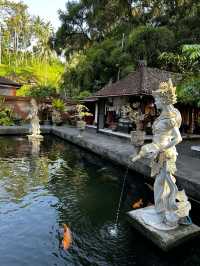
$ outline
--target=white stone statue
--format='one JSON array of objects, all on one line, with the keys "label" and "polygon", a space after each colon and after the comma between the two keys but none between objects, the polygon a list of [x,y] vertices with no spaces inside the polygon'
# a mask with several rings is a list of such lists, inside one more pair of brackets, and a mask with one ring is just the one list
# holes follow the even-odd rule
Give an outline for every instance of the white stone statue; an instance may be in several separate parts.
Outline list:
[{"label": "white stone statue", "polygon": [[158,90],[154,91],[153,94],[157,108],[161,110],[161,114],[155,121],[153,125],[153,138],[152,143],[144,145],[137,156],[132,159],[133,162],[141,158],[147,158],[151,159],[151,175],[155,176],[154,191],[154,196],[155,206],[142,212],[141,219],[147,224],[159,230],[170,230],[175,228],[180,224],[190,224],[191,220],[189,217],[189,213],[191,206],[184,191],[179,191],[175,183],[176,181],[174,176],[176,169],[177,150],[175,146],[182,141],[179,129],[181,124],[181,116],[178,110],[172,105],[176,103],[176,89],[173,85],[171,79],[170,81],[161,83]]},{"label": "white stone statue", "polygon": [[35,99],[31,99],[31,109],[30,113],[27,118],[27,119],[31,120],[31,128],[30,133],[32,133],[32,134],[28,136],[30,140],[31,139],[35,138],[38,139],[43,139],[43,136],[39,133],[41,133],[40,130],[40,123],[39,123],[40,121],[38,115],[38,108],[37,103]]}]

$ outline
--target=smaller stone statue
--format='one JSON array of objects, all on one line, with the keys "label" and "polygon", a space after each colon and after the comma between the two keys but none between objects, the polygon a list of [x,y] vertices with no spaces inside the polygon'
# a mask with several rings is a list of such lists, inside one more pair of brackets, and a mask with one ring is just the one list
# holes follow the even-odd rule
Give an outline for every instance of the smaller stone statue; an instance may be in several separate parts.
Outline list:
[{"label": "smaller stone statue", "polygon": [[137,103],[133,103],[132,105],[129,105],[129,119],[132,120],[130,121],[136,125],[136,131],[139,125],[140,119],[141,117],[140,104],[139,102],[135,102]]},{"label": "smaller stone statue", "polygon": [[136,147],[140,147],[144,144],[145,136],[145,132],[143,126],[144,114],[142,114],[140,107],[140,103],[138,102],[132,104],[132,108],[130,105],[129,108],[129,118],[132,123],[135,124],[136,128],[135,131],[131,131],[131,143]]},{"label": "smaller stone statue", "polygon": [[130,109],[129,105],[123,105],[120,110],[121,116],[121,118],[126,119],[128,118],[128,115],[130,111]]},{"label": "smaller stone statue", "polygon": [[40,123],[39,123],[40,121],[38,115],[38,108],[37,103],[35,99],[31,99],[31,110],[29,116],[28,114],[27,120],[30,120],[31,122],[31,126],[30,133],[33,133],[27,137],[30,139],[43,139],[43,136],[39,133],[41,133],[40,130]]},{"label": "smaller stone statue", "polygon": [[130,107],[127,103],[126,105],[123,105],[120,109],[120,116],[121,116],[118,121],[117,130],[119,130],[120,131],[128,134],[129,132],[129,130],[131,126],[131,122],[129,118],[129,115]]},{"label": "smaller stone statue", "polygon": [[144,145],[137,156],[136,156],[131,160],[134,162],[142,158],[146,158],[151,159],[151,175],[155,176],[154,191],[154,197],[155,205],[150,209],[141,211],[141,218],[145,223],[159,230],[168,230],[175,229],[180,224],[191,224],[191,220],[189,217],[189,212],[191,208],[191,205],[184,191],[179,191],[176,185],[176,180],[174,176],[176,169],[177,150],[175,146],[182,140],[179,129],[181,124],[181,116],[178,110],[172,105],[176,103],[176,89],[173,85],[171,80],[160,84],[159,89],[153,92],[157,108],[161,110],[161,114],[155,121],[153,125],[153,138],[152,143]]}]

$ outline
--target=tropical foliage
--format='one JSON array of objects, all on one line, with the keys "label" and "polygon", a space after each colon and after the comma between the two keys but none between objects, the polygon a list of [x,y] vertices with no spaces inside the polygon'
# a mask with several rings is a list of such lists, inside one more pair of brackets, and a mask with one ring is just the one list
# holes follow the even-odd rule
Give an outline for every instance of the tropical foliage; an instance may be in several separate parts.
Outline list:
[{"label": "tropical foliage", "polygon": [[84,118],[88,116],[92,116],[92,115],[89,111],[89,110],[85,105],[79,104],[77,105],[76,106],[76,111],[75,118],[76,116],[79,121],[80,121],[84,119]]},{"label": "tropical foliage", "polygon": [[200,108],[200,67],[199,69],[200,63],[200,45],[195,44],[193,45],[183,45],[180,54],[170,53],[167,52],[160,55],[160,60],[164,62],[165,66],[171,67],[171,68],[176,70],[177,69],[181,72],[183,73],[183,77],[184,77],[183,81],[178,87],[178,97],[180,102],[189,103],[195,106],[199,106]]},{"label": "tropical foliage", "polygon": [[0,126],[9,126],[14,125],[14,122],[12,118],[12,109],[6,106],[5,105],[5,99],[4,97],[0,97]]},{"label": "tropical foliage", "polygon": [[[73,98],[80,99],[88,96],[109,82],[113,82],[127,75],[136,68],[139,59],[147,59],[148,66],[162,68],[167,70],[184,73],[183,83],[179,87],[180,99],[189,99],[187,93],[198,87],[200,59],[200,5],[199,0],[179,0],[175,1],[161,0],[72,0],[66,1],[66,10],[59,10],[61,25],[55,35],[50,23],[44,21],[39,17],[31,16],[28,11],[28,6],[21,2],[14,2],[10,0],[0,0],[0,74],[25,84],[18,92],[18,95],[25,95],[37,97],[55,96],[59,93]],[[61,54],[66,60],[65,68],[58,58]],[[197,96],[196,105],[199,100]]]},{"label": "tropical foliage", "polygon": [[198,75],[197,77],[193,76],[185,79],[183,83],[178,86],[178,97],[180,102],[187,103],[191,104],[191,105],[200,107],[200,78]]},{"label": "tropical foliage", "polygon": [[58,111],[63,112],[65,109],[65,104],[63,100],[58,98],[59,99],[55,99],[52,101],[52,105],[53,109],[57,110]]},{"label": "tropical foliage", "polygon": [[[53,50],[53,30],[50,23],[44,21],[39,17],[31,16],[28,12],[28,6],[21,2],[15,2],[7,0],[0,0],[0,75],[10,78],[26,85],[19,91],[19,95],[36,95],[40,89],[41,91],[40,95],[44,96],[53,94],[55,89],[58,90],[61,77],[64,70],[64,67],[58,59],[55,52]],[[44,87],[48,88],[46,92],[44,92]],[[49,88],[54,88],[52,93]]]},{"label": "tropical foliage", "polygon": [[181,53],[173,53],[165,52],[160,55],[159,58],[163,63],[163,64],[169,68],[176,70],[178,70],[183,73],[199,73],[200,71],[200,67],[199,69],[200,63],[200,44],[196,44],[192,45],[183,45],[181,49]]},{"label": "tropical foliage", "polygon": [[[135,69],[139,59],[146,59],[149,66],[163,68],[172,71],[184,73],[187,77],[184,82],[188,83],[192,76],[198,79],[199,60],[200,26],[200,4],[198,0],[177,1],[157,0],[139,0],[135,1],[131,0],[105,0],[101,1],[95,0],[83,0],[73,1],[71,0],[67,2],[65,11],[59,11],[61,26],[56,33],[55,48],[58,54],[64,51],[67,61],[66,68],[63,78],[62,90],[64,94],[73,97],[80,97],[85,94],[93,93],[110,81],[115,81],[123,77]],[[188,80],[188,74],[191,76]]]}]

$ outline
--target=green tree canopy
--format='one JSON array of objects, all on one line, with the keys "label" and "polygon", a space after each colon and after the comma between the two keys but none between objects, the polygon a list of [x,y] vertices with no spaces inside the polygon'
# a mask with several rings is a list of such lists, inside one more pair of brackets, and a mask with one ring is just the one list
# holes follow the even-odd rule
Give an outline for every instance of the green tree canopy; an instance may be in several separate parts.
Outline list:
[{"label": "green tree canopy", "polygon": [[61,25],[56,34],[56,42],[55,47],[57,52],[61,53],[65,53],[67,59],[66,70],[63,76],[63,82],[62,87],[65,94],[71,96],[76,96],[83,92],[88,91],[92,93],[100,88],[110,81],[114,81],[123,77],[135,69],[139,59],[146,59],[148,66],[164,68],[168,70],[176,71],[185,73],[192,72],[198,68],[199,61],[191,58],[186,51],[182,51],[182,45],[194,45],[200,43],[200,5],[199,0],[179,0],[175,1],[161,0],[81,0],[75,1],[69,0],[66,5],[66,10],[59,11]]},{"label": "green tree canopy", "polygon": [[[51,41],[54,34],[50,22],[45,22],[39,17],[31,16],[28,11],[28,6],[22,2],[16,2],[9,0],[0,0],[0,74],[23,84],[25,85],[18,91],[19,95],[29,95],[37,93],[40,93],[44,95],[49,95],[54,93],[55,87],[58,91],[58,87],[60,83],[60,79],[64,69],[63,65],[59,60],[55,52],[52,48]],[[32,86],[34,86],[32,92]]]},{"label": "green tree canopy", "polygon": [[148,26],[147,27],[143,26],[142,26],[130,32],[128,40],[128,48],[133,56],[134,60],[136,61],[140,59],[146,59],[149,65],[155,66],[159,66],[159,61],[157,60],[161,53],[167,51],[173,51],[175,41],[175,37],[173,32],[166,27],[160,27],[156,28]]}]

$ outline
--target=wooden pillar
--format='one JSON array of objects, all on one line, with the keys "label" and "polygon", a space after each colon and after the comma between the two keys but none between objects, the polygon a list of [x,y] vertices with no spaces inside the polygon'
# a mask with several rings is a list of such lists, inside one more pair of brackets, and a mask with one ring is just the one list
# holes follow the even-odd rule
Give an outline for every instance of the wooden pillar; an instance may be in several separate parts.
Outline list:
[{"label": "wooden pillar", "polygon": [[188,108],[187,106],[187,125],[190,126],[190,111],[191,111],[189,106]]},{"label": "wooden pillar", "polygon": [[97,131],[98,133],[99,129],[103,129],[105,124],[105,101],[103,100],[99,100],[98,105],[98,112],[97,127]]},{"label": "wooden pillar", "polygon": [[145,109],[146,103],[144,101],[144,96],[140,96],[140,109],[143,114],[145,113]]},{"label": "wooden pillar", "polygon": [[189,130],[190,134],[192,134],[194,130],[194,108],[191,108],[190,115],[190,129]]},{"label": "wooden pillar", "polygon": [[96,102],[95,105],[95,124],[99,123],[98,122],[98,102]]},{"label": "wooden pillar", "polygon": [[192,108],[192,126],[191,124],[192,131],[191,129],[192,133],[194,133],[195,125],[195,108]]}]

